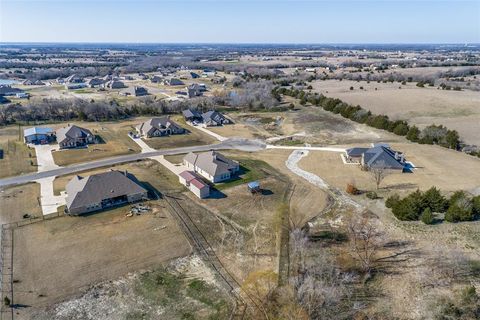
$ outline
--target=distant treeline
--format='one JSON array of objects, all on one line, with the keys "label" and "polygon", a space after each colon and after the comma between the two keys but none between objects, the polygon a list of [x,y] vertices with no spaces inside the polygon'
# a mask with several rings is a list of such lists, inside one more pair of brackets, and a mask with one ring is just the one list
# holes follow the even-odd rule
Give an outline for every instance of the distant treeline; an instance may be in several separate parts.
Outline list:
[{"label": "distant treeline", "polygon": [[365,124],[374,128],[386,130],[400,136],[405,136],[409,141],[425,144],[439,145],[443,147],[456,150],[460,150],[461,142],[458,132],[455,130],[451,130],[441,125],[437,125],[433,124],[421,130],[418,127],[409,125],[405,120],[390,120],[388,116],[372,114],[369,110],[364,109],[358,105],[356,106],[348,104],[337,98],[332,98],[316,93],[310,93],[297,89],[291,89],[283,87],[275,87],[272,91],[273,96],[286,95],[300,99],[300,103],[304,106],[307,102],[313,105],[321,107],[327,111],[339,114],[343,117],[359,123]]}]

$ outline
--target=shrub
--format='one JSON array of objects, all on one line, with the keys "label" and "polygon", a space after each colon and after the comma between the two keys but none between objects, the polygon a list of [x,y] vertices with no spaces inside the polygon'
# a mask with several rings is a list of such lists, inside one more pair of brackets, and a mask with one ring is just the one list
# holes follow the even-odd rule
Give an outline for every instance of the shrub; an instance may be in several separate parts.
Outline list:
[{"label": "shrub", "polygon": [[473,220],[474,217],[472,208],[471,203],[461,201],[458,203],[456,203],[450,206],[447,211],[445,215],[445,219],[446,221],[455,223],[456,222],[469,221]]},{"label": "shrub", "polygon": [[415,126],[411,126],[406,136],[406,138],[410,141],[415,142],[419,141],[420,130]]},{"label": "shrub", "polygon": [[432,187],[426,191],[423,195],[423,199],[426,206],[430,208],[432,212],[445,212],[448,206],[448,202],[446,198],[445,197],[441,195],[440,191],[436,188]]},{"label": "shrub", "polygon": [[351,85],[350,90],[354,90],[354,87],[352,86]]},{"label": "shrub", "polygon": [[378,197],[377,193],[374,191],[370,191],[366,193],[366,197],[373,200],[377,199]]},{"label": "shrub", "polygon": [[433,223],[434,219],[434,217],[430,208],[426,208],[423,212],[420,217],[420,219],[423,223],[428,224],[428,225]]},{"label": "shrub", "polygon": [[387,198],[387,200],[385,202],[386,207],[389,208],[393,208],[400,200],[400,198],[398,194],[395,194]]}]

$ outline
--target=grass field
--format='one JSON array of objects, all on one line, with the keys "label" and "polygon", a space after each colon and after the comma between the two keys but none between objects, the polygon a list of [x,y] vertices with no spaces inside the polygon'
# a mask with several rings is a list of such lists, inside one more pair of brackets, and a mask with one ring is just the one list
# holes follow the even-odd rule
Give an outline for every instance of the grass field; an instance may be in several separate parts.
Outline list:
[{"label": "grass field", "polygon": [[238,175],[232,179],[225,182],[215,184],[215,188],[219,190],[223,190],[240,185],[244,185],[249,182],[262,179],[267,176],[268,171],[272,172],[274,169],[266,163],[262,161],[244,158],[232,158],[240,163],[240,170]]},{"label": "grass field", "polygon": [[0,149],[3,150],[3,159],[0,158],[0,178],[19,175],[36,171],[37,169],[36,165],[35,150],[28,148],[21,140],[19,142],[18,127],[14,126],[0,128]]},{"label": "grass field", "polygon": [[[345,81],[330,80],[326,81],[317,81],[313,83],[314,90],[327,96],[339,98],[346,102],[363,107],[377,114],[385,114],[394,119],[406,119],[415,124],[422,127],[432,124],[442,124],[459,132],[461,136],[467,143],[480,144],[480,110],[479,106],[480,92],[468,90],[461,91],[445,90],[439,90],[435,87],[418,88],[414,82],[403,85],[399,83],[388,83]],[[350,90],[351,85],[355,90]]]},{"label": "grass field", "polygon": [[[62,300],[75,294],[93,284],[106,279],[113,279],[132,271],[148,269],[159,265],[166,261],[189,254],[191,249],[183,234],[160,200],[149,200],[152,212],[138,216],[128,217],[124,216],[131,209],[128,205],[79,217],[64,216],[17,228],[14,232],[15,254],[14,258],[15,298],[16,303],[40,307]],[[147,189],[163,192],[177,192],[185,190],[178,182],[176,177],[154,161],[149,160],[116,167],[116,169],[129,170]],[[55,180],[54,185],[57,192],[63,189],[70,177],[66,176]],[[84,175],[105,171],[104,169],[84,173]]]},{"label": "grass field", "polygon": [[30,183],[28,184],[10,187],[0,190],[0,224],[15,222],[25,220],[24,215],[27,215],[32,218],[35,217],[37,218],[42,217],[42,212],[39,204],[40,190],[40,185],[36,183]]}]

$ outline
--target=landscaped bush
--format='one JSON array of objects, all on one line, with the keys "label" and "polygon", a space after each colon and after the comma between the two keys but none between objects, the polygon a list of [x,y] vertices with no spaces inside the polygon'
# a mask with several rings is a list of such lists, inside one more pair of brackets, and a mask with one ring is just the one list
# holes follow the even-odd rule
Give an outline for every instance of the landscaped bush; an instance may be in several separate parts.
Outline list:
[{"label": "landscaped bush", "polygon": [[386,207],[389,208],[393,208],[400,200],[400,196],[397,194],[395,194],[387,198],[387,200],[385,202]]}]

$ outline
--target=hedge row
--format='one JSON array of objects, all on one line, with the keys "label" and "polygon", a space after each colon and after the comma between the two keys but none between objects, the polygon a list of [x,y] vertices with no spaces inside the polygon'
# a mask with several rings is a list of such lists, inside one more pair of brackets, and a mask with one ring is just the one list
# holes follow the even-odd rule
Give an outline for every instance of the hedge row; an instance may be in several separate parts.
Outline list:
[{"label": "hedge row", "polygon": [[291,89],[283,87],[275,87],[272,92],[273,96],[278,96],[282,94],[300,99],[300,103],[304,106],[307,102],[313,105],[324,108],[324,110],[339,114],[343,117],[359,123],[365,124],[374,128],[386,130],[400,136],[405,136],[409,141],[425,144],[433,144],[456,150],[460,150],[460,138],[457,130],[450,130],[441,125],[431,125],[421,130],[415,126],[411,126],[404,120],[390,120],[388,116],[384,115],[375,115],[359,106],[350,105],[337,98],[330,98],[318,93],[310,93],[297,89]]},{"label": "hedge row", "polygon": [[385,203],[387,207],[392,209],[392,213],[400,220],[409,221],[422,219],[421,220],[428,224],[433,222],[433,212],[441,213],[445,213],[445,220],[449,222],[472,221],[475,217],[480,215],[480,196],[473,197],[463,191],[457,191],[448,199],[441,195],[440,191],[434,187],[424,192],[417,190],[406,197],[402,199],[397,195],[393,195],[387,199]]}]

